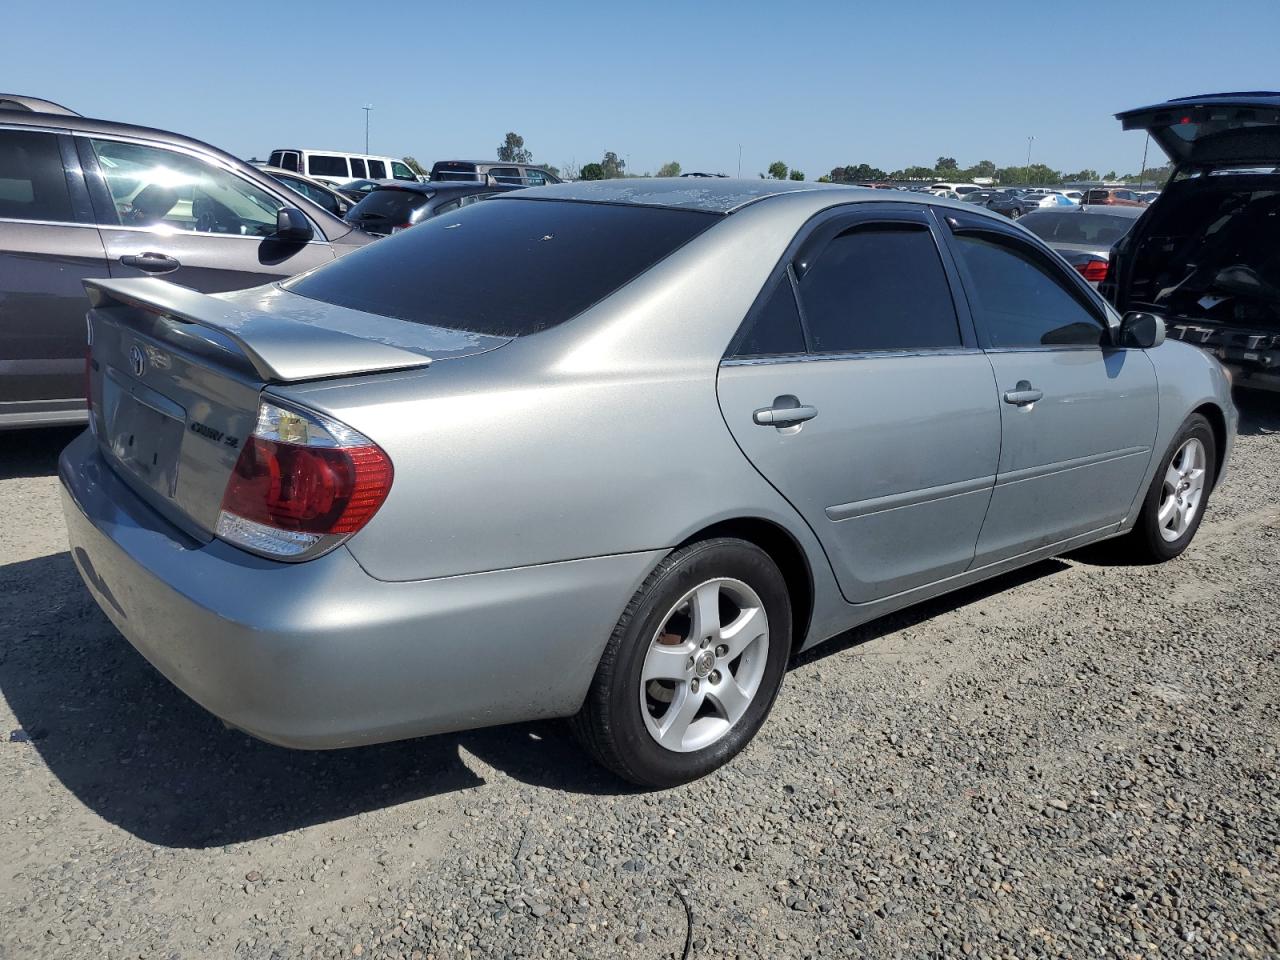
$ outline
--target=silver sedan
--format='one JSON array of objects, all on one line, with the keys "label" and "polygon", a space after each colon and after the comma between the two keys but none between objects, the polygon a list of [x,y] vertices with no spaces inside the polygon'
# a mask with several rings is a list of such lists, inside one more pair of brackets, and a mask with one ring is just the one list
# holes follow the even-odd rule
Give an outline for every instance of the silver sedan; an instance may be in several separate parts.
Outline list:
[{"label": "silver sedan", "polygon": [[1161,319],[1145,313],[1119,317],[1045,244],[1002,217],[944,199],[836,186],[719,180],[585,182],[510,193],[425,223],[291,281],[210,297],[155,279],[89,282],[91,428],[65,451],[60,465],[73,557],[89,589],[117,627],[161,672],[214,714],[260,738],[298,748],[332,748],[542,717],[570,717],[587,750],[626,779],[655,787],[706,775],[742,750],[766,719],[791,656],[874,617],[1098,540],[1139,561],[1169,560],[1189,545],[1227,462],[1237,419],[1222,366],[1199,350],[1164,339]]}]

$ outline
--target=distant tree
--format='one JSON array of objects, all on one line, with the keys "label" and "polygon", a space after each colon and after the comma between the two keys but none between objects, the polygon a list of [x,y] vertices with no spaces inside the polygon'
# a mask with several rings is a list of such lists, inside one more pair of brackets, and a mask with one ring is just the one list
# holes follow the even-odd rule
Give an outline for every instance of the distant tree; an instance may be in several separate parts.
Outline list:
[{"label": "distant tree", "polygon": [[958,171],[958,163],[954,158],[948,157],[940,157],[936,160],[935,168],[938,173]]},{"label": "distant tree", "polygon": [[621,178],[625,176],[625,161],[619,158],[615,152],[607,151],[599,165],[604,173],[603,179],[610,179]]},{"label": "distant tree", "polygon": [[1084,182],[1097,181],[1099,176],[1096,170],[1085,168],[1073,173],[1065,173],[1061,176],[1064,181],[1075,182]]},{"label": "distant tree", "polygon": [[553,165],[548,164],[544,164],[543,168],[558,178],[563,179],[559,168]]},{"label": "distant tree", "polygon": [[789,179],[793,181],[802,181],[806,180],[804,172],[797,169],[791,169],[789,173]]},{"label": "distant tree", "polygon": [[768,166],[767,173],[769,178],[780,180],[786,179],[788,174],[788,165],[781,161],[775,161]]},{"label": "distant tree", "polygon": [[817,182],[822,183],[830,183],[835,182],[831,176],[826,174],[819,176]]},{"label": "distant tree", "polygon": [[971,179],[975,177],[989,178],[994,177],[996,169],[995,163],[989,160],[981,160],[969,171],[972,175]]},{"label": "distant tree", "polygon": [[569,181],[577,180],[581,178],[581,169],[574,161],[570,161],[563,164],[558,175],[563,179]]},{"label": "distant tree", "polygon": [[829,175],[830,180],[834,182],[863,182],[888,179],[888,174],[879,168],[871,166],[865,163],[833,168]]},{"label": "distant tree", "polygon": [[586,180],[602,180],[606,179],[606,174],[603,166],[599,163],[589,163],[582,166],[577,179]]},{"label": "distant tree", "polygon": [[405,156],[401,158],[414,174],[423,176],[428,175],[428,170],[423,167],[413,156]]},{"label": "distant tree", "polygon": [[1105,181],[1113,181],[1117,179],[1117,175],[1116,171],[1112,170],[1106,173],[1104,177]]},{"label": "distant tree", "polygon": [[497,149],[497,157],[499,161],[510,163],[530,163],[533,158],[532,152],[524,148],[524,138],[514,132],[507,132],[504,141]]},{"label": "distant tree", "polygon": [[657,177],[678,177],[681,172],[681,164],[676,161],[672,161],[662,165],[657,172]]}]

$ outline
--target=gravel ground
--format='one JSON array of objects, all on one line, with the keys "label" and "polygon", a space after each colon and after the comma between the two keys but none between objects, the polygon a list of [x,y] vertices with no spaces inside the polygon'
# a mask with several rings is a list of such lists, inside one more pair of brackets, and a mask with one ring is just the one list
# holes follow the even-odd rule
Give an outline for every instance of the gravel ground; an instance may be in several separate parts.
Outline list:
[{"label": "gravel ground", "polygon": [[291,753],[233,733],[175,691],[116,634],[80,585],[66,551],[53,474],[67,432],[0,436],[0,952],[0,957],[681,957],[1247,957],[1280,956],[1280,590],[1280,401],[1242,401],[1245,417],[1231,472],[1189,553],[1164,567],[1112,567],[1096,552],[1038,566],[854,632],[799,659],[758,741],[727,770],[686,788],[640,794],[584,763],[562,724],[518,726],[336,753]]}]

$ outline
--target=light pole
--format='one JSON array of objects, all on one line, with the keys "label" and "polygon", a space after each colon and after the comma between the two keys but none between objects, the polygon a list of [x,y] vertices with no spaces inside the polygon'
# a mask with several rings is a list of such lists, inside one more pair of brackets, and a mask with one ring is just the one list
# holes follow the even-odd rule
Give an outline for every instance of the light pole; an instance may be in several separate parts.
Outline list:
[{"label": "light pole", "polygon": [[1035,139],[1034,136],[1028,136],[1027,160],[1026,158],[1027,180],[1029,186],[1031,182],[1031,176],[1030,172],[1032,143]]},{"label": "light pole", "polygon": [[1145,140],[1139,187],[1141,188],[1145,187],[1145,173],[1148,154],[1148,150],[1150,138],[1150,133],[1148,133]]},{"label": "light pole", "polygon": [[373,108],[373,104],[369,104],[362,107],[366,114],[365,133],[365,153],[369,154],[369,133],[370,115]]},{"label": "light pole", "polygon": [[740,143],[738,146],[738,158],[737,177],[741,179],[742,151],[742,146]]}]

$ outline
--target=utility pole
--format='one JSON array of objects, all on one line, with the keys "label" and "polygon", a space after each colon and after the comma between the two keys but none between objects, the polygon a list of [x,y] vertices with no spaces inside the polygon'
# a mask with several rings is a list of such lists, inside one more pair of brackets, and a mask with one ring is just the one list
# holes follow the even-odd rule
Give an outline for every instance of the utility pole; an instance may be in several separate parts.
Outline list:
[{"label": "utility pole", "polygon": [[367,104],[362,107],[366,114],[365,133],[365,153],[369,154],[369,133],[370,115],[373,108],[373,104]]},{"label": "utility pole", "polygon": [[1028,186],[1031,182],[1031,176],[1030,171],[1031,159],[1032,143],[1035,139],[1034,136],[1029,136],[1028,140],[1027,157],[1026,162],[1027,178]]},{"label": "utility pole", "polygon": [[741,179],[742,153],[742,146],[740,143],[738,146],[738,158],[737,177]]}]

